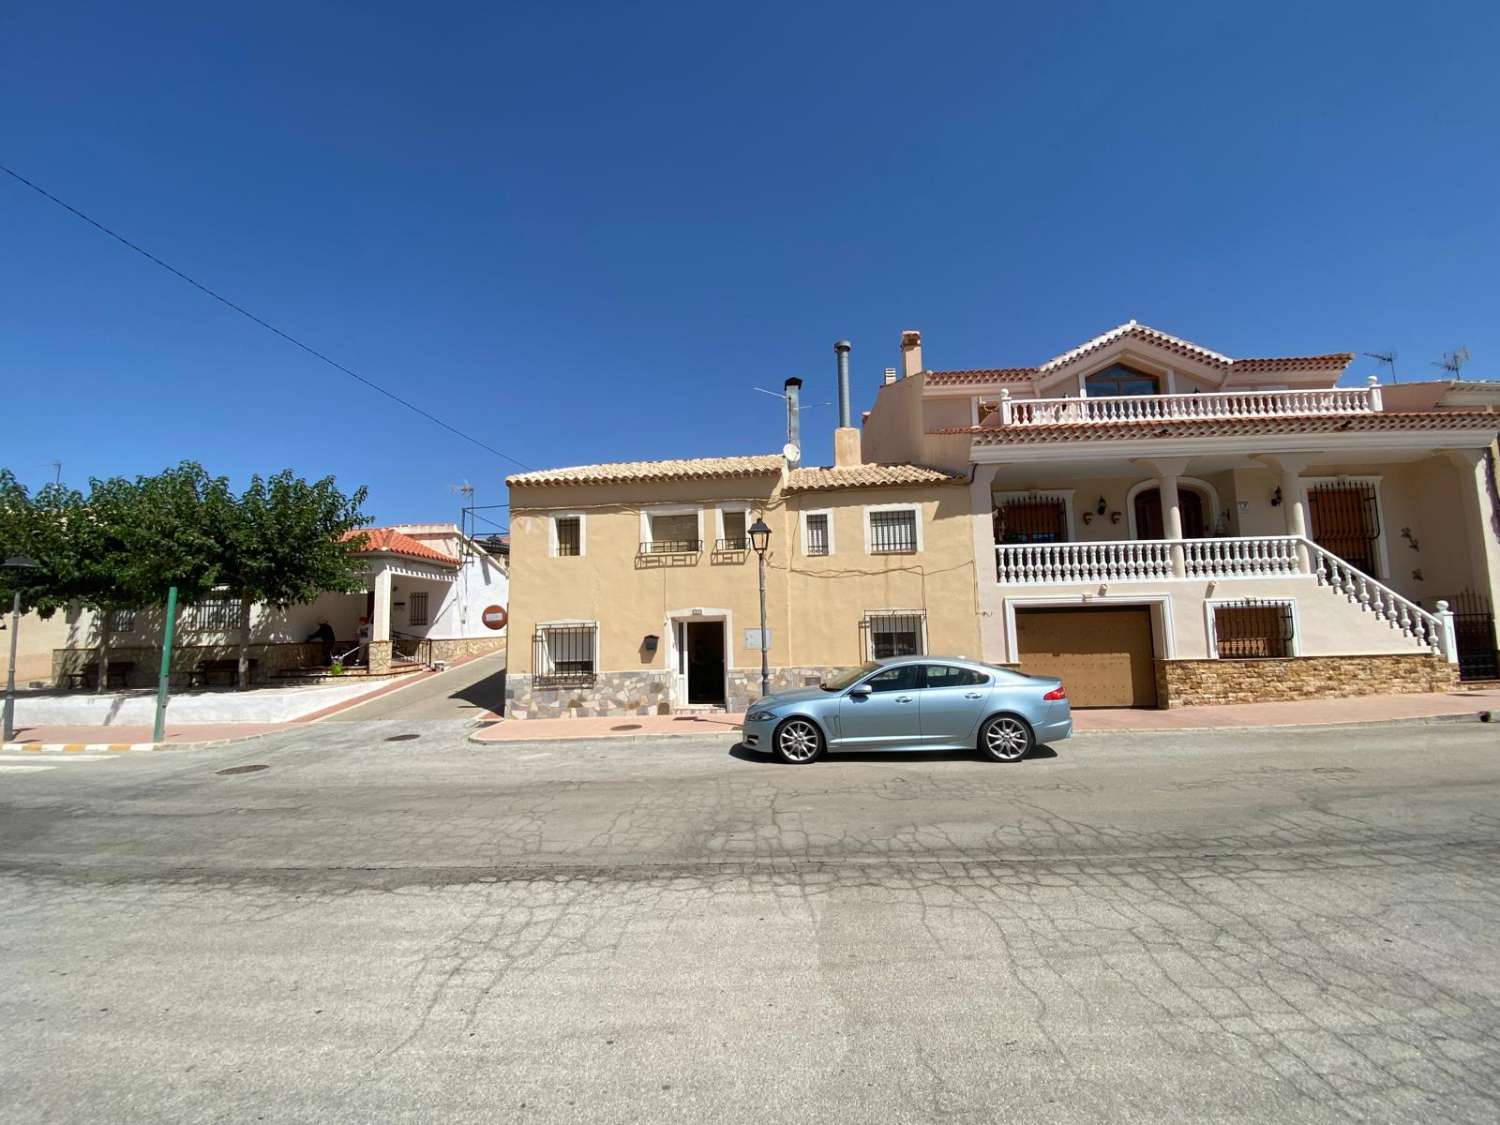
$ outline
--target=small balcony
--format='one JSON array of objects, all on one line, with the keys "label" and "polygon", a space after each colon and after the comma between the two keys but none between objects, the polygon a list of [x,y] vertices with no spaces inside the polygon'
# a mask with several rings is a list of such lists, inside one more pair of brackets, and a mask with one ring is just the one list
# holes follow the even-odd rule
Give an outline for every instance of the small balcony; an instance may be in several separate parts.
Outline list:
[{"label": "small balcony", "polygon": [[1005,426],[1100,425],[1136,422],[1163,422],[1290,417],[1363,415],[1381,412],[1381,389],[1373,383],[1365,387],[1310,390],[1257,390],[1187,394],[1038,399],[1013,399],[1003,390],[991,423]]}]

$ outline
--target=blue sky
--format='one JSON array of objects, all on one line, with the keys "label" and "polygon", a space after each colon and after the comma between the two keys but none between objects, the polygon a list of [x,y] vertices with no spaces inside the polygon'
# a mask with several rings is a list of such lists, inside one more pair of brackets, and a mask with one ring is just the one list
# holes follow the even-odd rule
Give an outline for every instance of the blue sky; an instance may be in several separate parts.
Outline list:
[{"label": "blue sky", "polygon": [[[855,409],[867,409],[903,328],[919,328],[933,368],[1033,364],[1131,316],[1232,355],[1397,349],[1403,377],[1429,377],[1442,350],[1468,345],[1473,377],[1500,377],[1500,102],[1492,79],[1500,21],[1495,4],[656,5],[84,4],[21,2],[0,11],[0,159],[268,320],[531,466],[775,450],[782,442],[781,404],[751,390],[803,376],[809,402],[833,399],[834,339],[851,338]],[[236,479],[285,467],[371,487],[369,511],[381,521],[455,518],[454,482],[472,481],[480,503],[501,503],[507,464],[391,404],[221,307],[7,179],[0,179],[0,460],[33,486],[52,478],[146,472],[187,457]],[[831,408],[803,418],[810,461],[830,459]]]}]

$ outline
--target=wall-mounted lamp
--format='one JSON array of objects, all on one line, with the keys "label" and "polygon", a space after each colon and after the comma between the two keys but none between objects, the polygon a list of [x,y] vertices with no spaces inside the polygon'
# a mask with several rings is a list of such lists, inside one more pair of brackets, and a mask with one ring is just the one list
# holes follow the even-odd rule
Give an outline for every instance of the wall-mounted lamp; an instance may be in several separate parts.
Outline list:
[{"label": "wall-mounted lamp", "polygon": [[643,639],[642,648],[645,654],[649,657],[654,655],[657,650],[659,643],[659,635],[648,634]]},{"label": "wall-mounted lamp", "polygon": [[1105,497],[1101,495],[1096,506],[1096,513],[1101,517],[1105,515],[1108,510],[1108,506]]},{"label": "wall-mounted lamp", "polygon": [[1283,499],[1282,489],[1278,486],[1271,495],[1269,502],[1272,507],[1279,507]]}]

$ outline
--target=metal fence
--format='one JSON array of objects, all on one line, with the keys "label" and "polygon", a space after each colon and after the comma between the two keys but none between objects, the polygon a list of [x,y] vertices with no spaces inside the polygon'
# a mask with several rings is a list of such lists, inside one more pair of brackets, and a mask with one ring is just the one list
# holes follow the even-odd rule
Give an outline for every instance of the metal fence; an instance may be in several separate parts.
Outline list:
[{"label": "metal fence", "polygon": [[1460,679],[1466,681],[1500,679],[1500,661],[1497,657],[1492,604],[1489,598],[1470,589],[1461,592],[1448,599],[1453,616]]}]

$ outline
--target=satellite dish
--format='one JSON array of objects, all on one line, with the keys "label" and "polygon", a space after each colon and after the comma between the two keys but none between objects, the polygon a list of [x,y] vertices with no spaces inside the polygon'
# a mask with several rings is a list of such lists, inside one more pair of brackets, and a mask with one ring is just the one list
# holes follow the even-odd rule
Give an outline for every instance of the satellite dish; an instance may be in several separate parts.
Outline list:
[{"label": "satellite dish", "polygon": [[796,462],[800,461],[800,450],[798,446],[792,443],[786,443],[783,448],[783,455],[788,462]]}]

